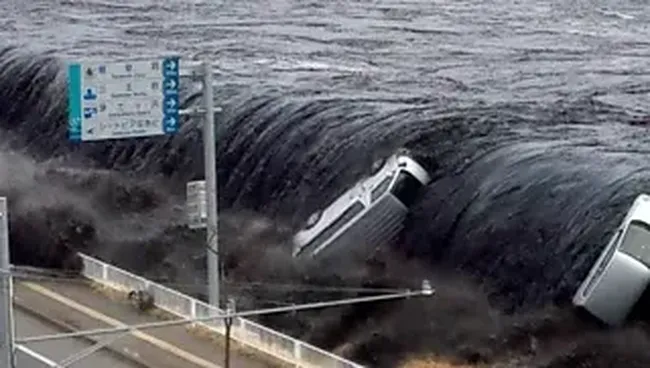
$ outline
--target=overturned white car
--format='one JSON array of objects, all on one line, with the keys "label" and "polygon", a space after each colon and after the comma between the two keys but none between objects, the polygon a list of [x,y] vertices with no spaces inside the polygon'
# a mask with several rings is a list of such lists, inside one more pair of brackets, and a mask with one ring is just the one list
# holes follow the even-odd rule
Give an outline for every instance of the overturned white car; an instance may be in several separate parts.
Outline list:
[{"label": "overturned white car", "polygon": [[305,256],[320,258],[339,251],[369,252],[395,238],[402,229],[404,220],[409,208],[418,194],[419,189],[429,183],[431,179],[426,170],[408,155],[408,151],[402,149],[395,154],[373,165],[373,171],[370,177],[363,178],[324,209],[315,212],[309,217],[305,226],[294,237],[294,257]]},{"label": "overturned white car", "polygon": [[650,281],[650,196],[641,193],[636,199],[622,222],[582,283],[573,297],[573,305],[584,309],[607,325],[616,326],[623,324],[635,305],[644,293]]}]

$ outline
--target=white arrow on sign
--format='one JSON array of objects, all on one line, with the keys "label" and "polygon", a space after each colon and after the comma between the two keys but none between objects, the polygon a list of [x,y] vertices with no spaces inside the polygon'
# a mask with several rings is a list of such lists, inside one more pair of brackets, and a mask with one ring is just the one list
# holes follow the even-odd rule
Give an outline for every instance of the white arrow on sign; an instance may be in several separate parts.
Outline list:
[{"label": "white arrow on sign", "polygon": [[171,99],[169,100],[166,101],[166,102],[169,108],[172,108],[176,106],[176,101]]},{"label": "white arrow on sign", "polygon": [[176,68],[176,63],[175,61],[171,61],[167,64],[167,68],[170,70],[175,70]]},{"label": "white arrow on sign", "polygon": [[167,120],[167,124],[171,126],[175,126],[176,124],[176,119],[173,117],[169,117]]},{"label": "white arrow on sign", "polygon": [[166,88],[171,89],[177,88],[176,87],[176,81],[172,79],[169,79],[167,83]]}]

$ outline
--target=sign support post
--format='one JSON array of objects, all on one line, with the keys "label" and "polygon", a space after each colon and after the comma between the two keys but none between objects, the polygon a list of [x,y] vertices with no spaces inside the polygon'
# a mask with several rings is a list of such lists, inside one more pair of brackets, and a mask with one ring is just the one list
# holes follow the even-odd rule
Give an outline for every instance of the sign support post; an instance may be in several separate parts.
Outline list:
[{"label": "sign support post", "polygon": [[[195,114],[197,111],[181,111],[179,98],[180,56],[169,56],[161,59],[105,63],[71,63],[68,67],[68,94],[69,110],[68,128],[70,141],[96,141],[144,137],[175,134],[179,131],[180,115]],[[200,73],[203,83],[203,98],[202,102],[204,155],[205,183],[197,182],[188,183],[188,197],[192,205],[190,228],[206,227],[207,259],[209,299],[210,304],[220,307],[220,268],[218,238],[218,205],[216,159],[215,114],[212,64],[206,61],[202,63]],[[207,207],[205,212],[206,222],[203,222],[203,207]],[[198,77],[199,73],[193,71],[192,76]]]},{"label": "sign support post", "polygon": [[1,296],[0,305],[0,366],[5,367],[14,367],[13,355],[14,343],[14,336],[13,315],[12,310],[13,306],[12,301],[12,281],[10,265],[8,218],[7,201],[5,197],[0,197],[0,298]]},{"label": "sign support post", "polygon": [[204,61],[203,66],[203,103],[205,111],[205,116],[203,134],[204,155],[207,204],[207,225],[206,229],[207,239],[207,261],[209,304],[220,307],[220,278],[219,255],[218,232],[218,201],[217,188],[215,122],[214,112],[214,103],[212,81],[212,68],[210,63]]}]

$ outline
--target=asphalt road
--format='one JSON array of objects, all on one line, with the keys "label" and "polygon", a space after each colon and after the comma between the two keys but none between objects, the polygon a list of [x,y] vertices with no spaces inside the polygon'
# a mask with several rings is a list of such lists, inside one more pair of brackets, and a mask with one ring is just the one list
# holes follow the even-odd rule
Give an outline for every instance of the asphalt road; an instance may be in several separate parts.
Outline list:
[{"label": "asphalt road", "polygon": [[[138,311],[129,304],[111,299],[81,283],[56,283],[50,282],[32,283],[16,282],[14,289],[14,302],[16,307],[17,333],[18,337],[36,336],[66,331],[89,330],[127,324],[137,324],[158,321],[157,317]],[[110,348],[95,353],[71,367],[91,367],[95,368],[112,367],[165,368],[222,368],[224,349],[218,343],[190,334],[184,326],[175,326],[127,334],[110,344]],[[55,361],[59,361],[91,345],[93,340],[85,339],[65,339],[27,344],[29,348]],[[234,348],[231,351],[231,368],[266,368],[274,366],[257,357],[243,353]],[[100,341],[110,336],[92,337],[96,341]]]},{"label": "asphalt road", "polygon": [[[92,345],[89,341],[78,339],[64,339],[32,343],[25,345],[32,350],[57,362],[59,362],[71,355],[75,354]],[[18,337],[45,335],[54,334],[64,332],[58,328],[19,309],[15,309],[16,333]],[[126,361],[107,351],[99,351],[69,366],[72,367],[114,368],[141,368],[141,365]],[[20,368],[32,368],[30,367],[17,367]]]}]

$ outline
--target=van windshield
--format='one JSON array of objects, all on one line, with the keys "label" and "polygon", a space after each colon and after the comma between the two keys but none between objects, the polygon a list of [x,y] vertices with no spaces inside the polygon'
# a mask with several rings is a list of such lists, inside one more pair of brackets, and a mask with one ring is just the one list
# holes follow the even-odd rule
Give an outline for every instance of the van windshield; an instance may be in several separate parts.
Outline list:
[{"label": "van windshield", "polygon": [[410,207],[414,202],[417,199],[418,191],[423,185],[417,178],[410,173],[406,171],[402,170],[399,174],[391,191],[392,194],[403,203],[406,207]]},{"label": "van windshield", "polygon": [[628,227],[619,249],[623,252],[635,258],[650,267],[650,226],[643,222],[637,220],[633,220]]}]

